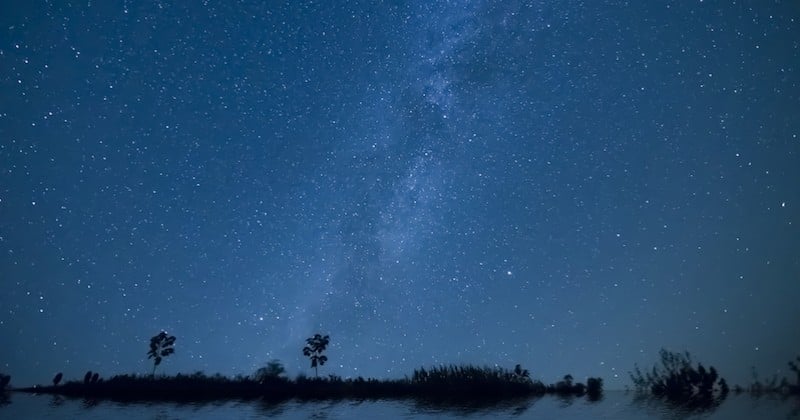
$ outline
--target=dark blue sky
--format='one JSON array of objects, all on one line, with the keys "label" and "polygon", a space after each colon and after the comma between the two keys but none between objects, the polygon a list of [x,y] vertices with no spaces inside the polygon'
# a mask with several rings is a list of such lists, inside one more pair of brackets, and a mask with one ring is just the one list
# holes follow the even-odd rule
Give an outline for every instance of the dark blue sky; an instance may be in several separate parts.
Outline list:
[{"label": "dark blue sky", "polygon": [[330,361],[321,372],[349,376],[401,377],[417,366],[443,363],[522,364],[548,383],[565,374],[603,376],[611,389],[623,387],[634,364],[652,365],[659,349],[688,350],[736,383],[748,380],[751,365],[765,374],[781,371],[800,350],[796,324],[800,316],[800,9],[792,1],[292,2],[209,1],[198,2],[6,2],[0,6],[0,262],[0,366],[18,385],[47,382],[57,370],[78,378],[89,368],[104,374],[149,371],[148,339],[163,329],[177,336],[177,352],[161,365],[162,372],[250,373],[273,357],[281,359],[292,374],[310,371],[300,351],[306,338],[316,332],[331,334]]}]

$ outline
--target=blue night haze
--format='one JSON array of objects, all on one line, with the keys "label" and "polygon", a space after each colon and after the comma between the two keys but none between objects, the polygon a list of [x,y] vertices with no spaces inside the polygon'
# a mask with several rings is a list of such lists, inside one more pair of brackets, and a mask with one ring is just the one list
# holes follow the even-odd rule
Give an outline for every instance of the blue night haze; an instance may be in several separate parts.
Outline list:
[{"label": "blue night haze", "polygon": [[790,374],[786,364],[800,352],[800,210],[800,10],[792,1],[409,1],[4,2],[0,8],[0,370],[17,386],[48,384],[58,371],[71,381],[90,369],[104,378],[123,373],[150,374],[156,366],[147,357],[148,339],[162,330],[179,338],[157,373],[249,374],[279,358],[290,377],[315,374],[302,350],[308,336],[330,334],[322,376],[401,378],[418,368],[452,363],[527,368],[531,378],[552,384],[569,373],[578,381],[601,376],[606,390],[625,389],[634,365],[653,366],[660,350],[689,351],[734,384],[747,384],[752,365],[766,376]]}]

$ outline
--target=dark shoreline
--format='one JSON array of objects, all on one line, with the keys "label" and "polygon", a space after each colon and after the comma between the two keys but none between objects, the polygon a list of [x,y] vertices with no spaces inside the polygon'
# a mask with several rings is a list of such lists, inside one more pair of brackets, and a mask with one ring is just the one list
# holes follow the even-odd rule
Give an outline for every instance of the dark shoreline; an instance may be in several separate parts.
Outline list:
[{"label": "dark shoreline", "polygon": [[[432,370],[421,376],[417,370],[412,379],[382,380],[358,378],[344,380],[338,377],[318,378],[299,377],[294,380],[283,377],[266,378],[259,381],[246,377],[230,378],[219,375],[209,376],[199,373],[191,375],[154,376],[120,375],[94,382],[70,381],[60,385],[13,388],[12,392],[59,395],[72,398],[101,399],[128,402],[136,401],[171,402],[196,402],[222,400],[262,400],[279,402],[293,399],[302,400],[342,400],[412,399],[461,402],[468,401],[489,404],[506,400],[549,395],[576,397],[586,397],[591,400],[599,400],[602,396],[602,379],[590,378],[591,387],[568,380],[549,385],[499,369],[467,367],[451,367]],[[435,377],[432,373],[442,374]]]}]

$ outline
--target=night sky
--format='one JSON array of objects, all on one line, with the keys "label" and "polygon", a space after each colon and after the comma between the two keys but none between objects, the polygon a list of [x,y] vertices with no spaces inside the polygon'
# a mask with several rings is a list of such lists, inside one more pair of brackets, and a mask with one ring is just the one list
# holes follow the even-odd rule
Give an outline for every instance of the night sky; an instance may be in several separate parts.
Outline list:
[{"label": "night sky", "polygon": [[552,383],[564,375],[605,377],[607,388],[623,388],[634,365],[652,366],[661,347],[688,351],[736,384],[748,382],[752,365],[763,375],[786,374],[786,363],[800,352],[800,8],[795,1],[359,1],[76,1],[33,1],[0,3],[0,369],[17,385],[48,383],[56,371],[77,379],[89,368],[102,374],[149,373],[148,340],[163,329],[177,337],[176,353],[163,361],[158,372],[249,374],[272,358],[282,359],[291,375],[313,372],[300,351],[306,338],[318,332],[332,336],[322,374],[402,378],[416,367],[445,363],[524,365],[535,378]]}]

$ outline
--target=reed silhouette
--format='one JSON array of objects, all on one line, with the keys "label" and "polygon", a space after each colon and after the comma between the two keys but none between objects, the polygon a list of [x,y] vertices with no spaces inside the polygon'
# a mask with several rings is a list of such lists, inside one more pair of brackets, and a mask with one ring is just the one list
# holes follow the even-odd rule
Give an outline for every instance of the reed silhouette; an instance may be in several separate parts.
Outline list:
[{"label": "reed silhouette", "polygon": [[54,386],[58,386],[63,377],[63,373],[59,372],[54,377],[52,381]]}]

